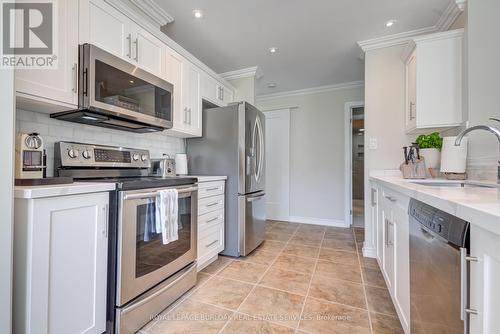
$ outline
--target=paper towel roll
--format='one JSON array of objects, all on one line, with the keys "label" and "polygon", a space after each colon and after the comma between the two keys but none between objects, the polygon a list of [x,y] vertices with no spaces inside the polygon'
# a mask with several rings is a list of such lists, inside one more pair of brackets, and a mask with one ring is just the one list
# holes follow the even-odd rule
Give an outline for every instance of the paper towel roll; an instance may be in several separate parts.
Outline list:
[{"label": "paper towel roll", "polygon": [[455,141],[456,137],[443,137],[443,144],[441,154],[441,166],[440,171],[447,173],[466,173],[467,148],[468,141],[467,136],[463,138],[460,146],[455,146]]},{"label": "paper towel roll", "polygon": [[183,153],[177,153],[175,156],[175,168],[176,174],[181,175],[187,175],[188,173],[187,159],[187,155]]}]

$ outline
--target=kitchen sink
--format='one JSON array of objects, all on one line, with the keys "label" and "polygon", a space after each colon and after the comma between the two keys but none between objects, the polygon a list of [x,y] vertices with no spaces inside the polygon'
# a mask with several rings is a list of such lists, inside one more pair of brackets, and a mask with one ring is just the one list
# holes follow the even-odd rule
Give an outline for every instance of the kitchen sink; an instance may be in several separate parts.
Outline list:
[{"label": "kitchen sink", "polygon": [[477,183],[463,182],[451,182],[429,181],[410,181],[410,183],[411,183],[428,187],[436,187],[457,188],[494,188],[498,187],[496,185],[488,184]]}]

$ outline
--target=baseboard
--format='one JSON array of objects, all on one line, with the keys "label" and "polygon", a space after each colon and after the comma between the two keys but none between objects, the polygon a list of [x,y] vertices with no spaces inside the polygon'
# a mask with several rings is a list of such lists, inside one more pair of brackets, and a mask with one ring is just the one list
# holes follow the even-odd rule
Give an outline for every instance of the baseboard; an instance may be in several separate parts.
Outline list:
[{"label": "baseboard", "polygon": [[367,247],[363,246],[362,250],[363,254],[364,257],[375,258],[376,258],[376,249],[374,248]]},{"label": "baseboard", "polygon": [[350,226],[347,226],[344,220],[327,219],[310,217],[292,216],[290,216],[289,219],[290,222],[306,224],[311,224],[328,226],[335,227],[342,227],[346,228]]}]

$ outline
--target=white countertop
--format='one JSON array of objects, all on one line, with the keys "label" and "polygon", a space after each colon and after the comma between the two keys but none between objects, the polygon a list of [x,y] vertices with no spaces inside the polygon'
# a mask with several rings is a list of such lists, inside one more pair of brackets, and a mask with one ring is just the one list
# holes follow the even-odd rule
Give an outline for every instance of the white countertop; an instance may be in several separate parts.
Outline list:
[{"label": "white countertop", "polygon": [[218,176],[200,175],[186,175],[186,177],[193,177],[198,179],[198,182],[204,182],[219,181],[226,180],[227,178],[227,176]]},{"label": "white countertop", "polygon": [[115,183],[105,183],[101,182],[97,183],[91,182],[75,182],[70,184],[35,186],[15,186],[14,191],[14,198],[30,199],[48,197],[71,195],[111,191],[115,189]]},{"label": "white countertop", "polygon": [[[500,189],[496,183],[481,181],[465,180],[467,181],[431,180],[415,180],[403,179],[401,176],[394,173],[375,172],[370,175],[370,180],[377,182],[386,187],[394,190],[416,199],[469,222],[493,233],[500,235]],[[411,183],[413,182],[463,182],[473,184],[482,184],[496,187],[495,188],[475,187],[471,188],[428,186]]]}]

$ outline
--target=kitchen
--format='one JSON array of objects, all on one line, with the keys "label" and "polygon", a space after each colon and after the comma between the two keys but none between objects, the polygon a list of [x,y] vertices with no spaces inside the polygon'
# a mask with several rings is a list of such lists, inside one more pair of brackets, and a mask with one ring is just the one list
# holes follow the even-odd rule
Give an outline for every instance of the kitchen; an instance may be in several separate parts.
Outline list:
[{"label": "kitchen", "polygon": [[[207,4],[171,1],[61,0],[39,2],[52,4],[55,68],[27,69],[2,67],[2,154],[13,158],[2,160],[0,206],[6,218],[0,232],[2,248],[0,298],[8,310],[0,315],[1,333],[245,333],[341,333],[345,332],[384,333],[500,332],[498,292],[495,284],[500,274],[499,242],[498,133],[498,70],[490,65],[500,54],[493,40],[499,27],[495,15],[500,8],[494,0],[385,1],[379,6],[345,2],[316,4],[306,15],[304,4],[257,3]],[[360,175],[351,173],[354,153],[364,165],[364,196],[353,197],[353,185]],[[351,119],[360,109],[364,125],[356,130],[365,142],[354,141]],[[346,20],[332,14],[342,12],[357,23],[345,33]],[[294,25],[279,23],[273,15],[285,13]],[[33,28],[39,43],[46,43],[47,36]],[[354,211],[363,213],[361,225],[355,224]],[[328,31],[335,32],[336,45],[330,45]],[[8,10],[12,2],[4,1],[2,10]],[[22,20],[22,15],[11,15],[11,20]]]}]

